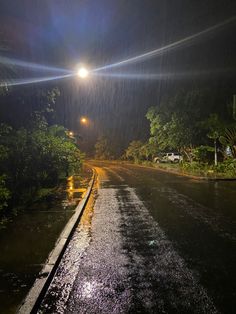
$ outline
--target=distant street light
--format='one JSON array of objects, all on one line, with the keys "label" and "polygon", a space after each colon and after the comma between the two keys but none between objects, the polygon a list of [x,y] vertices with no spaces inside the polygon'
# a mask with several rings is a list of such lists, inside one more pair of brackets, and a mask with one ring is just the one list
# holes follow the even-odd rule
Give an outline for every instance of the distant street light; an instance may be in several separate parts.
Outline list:
[{"label": "distant street light", "polygon": [[87,124],[88,123],[88,119],[84,117],[83,116],[80,120],[81,123],[83,124]]}]

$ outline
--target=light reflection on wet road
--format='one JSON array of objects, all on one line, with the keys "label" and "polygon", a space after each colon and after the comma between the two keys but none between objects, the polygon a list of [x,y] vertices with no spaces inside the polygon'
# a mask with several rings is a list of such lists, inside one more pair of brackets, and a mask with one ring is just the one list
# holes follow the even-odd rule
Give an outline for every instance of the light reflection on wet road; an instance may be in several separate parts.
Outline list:
[{"label": "light reflection on wet road", "polygon": [[[235,195],[236,184],[232,182],[203,182],[168,174],[151,169],[112,163],[94,163],[98,174],[97,194],[93,205],[94,197],[86,209],[84,217],[72,240],[41,309],[41,313],[219,313],[234,313],[235,305],[235,258],[236,254],[235,213],[236,204]],[[92,221],[90,216],[94,209]]]}]

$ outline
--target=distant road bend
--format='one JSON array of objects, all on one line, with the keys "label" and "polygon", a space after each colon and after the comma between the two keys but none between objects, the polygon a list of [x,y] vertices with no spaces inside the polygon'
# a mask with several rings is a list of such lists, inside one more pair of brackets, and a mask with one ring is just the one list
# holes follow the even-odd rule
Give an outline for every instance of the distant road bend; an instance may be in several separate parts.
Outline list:
[{"label": "distant road bend", "polygon": [[236,262],[236,234],[235,230],[236,212],[236,182],[210,182],[197,180],[166,173],[149,168],[105,162],[91,162],[90,165],[96,169],[98,175],[96,187],[83,215],[82,219],[68,247],[38,313],[176,313],[235,313],[236,303]]}]

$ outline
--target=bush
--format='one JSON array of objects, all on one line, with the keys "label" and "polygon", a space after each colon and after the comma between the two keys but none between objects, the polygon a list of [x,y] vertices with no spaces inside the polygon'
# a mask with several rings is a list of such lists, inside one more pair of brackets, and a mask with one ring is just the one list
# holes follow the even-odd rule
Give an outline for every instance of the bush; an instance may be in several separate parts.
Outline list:
[{"label": "bush", "polygon": [[217,173],[222,174],[227,177],[236,177],[236,159],[234,159],[228,158],[230,159],[226,159],[224,162],[218,163],[218,164],[215,168]]},{"label": "bush", "polygon": [[6,184],[5,181],[6,177],[3,175],[1,176],[0,177],[0,211],[1,211],[5,208],[7,207],[7,202],[10,197],[10,191],[6,188]]},{"label": "bush", "polygon": [[82,164],[83,156],[71,138],[68,137],[65,128],[57,125],[49,126],[43,117],[37,117],[30,129],[23,128],[16,130],[5,126],[0,129],[0,199],[1,203],[0,208],[1,209],[7,206],[7,202],[11,201],[11,205],[16,205],[22,202],[32,199],[40,188],[51,187],[57,185],[60,177],[75,174],[79,174]]},{"label": "bush", "polygon": [[192,162],[184,162],[179,166],[181,167],[183,171],[191,172],[195,174],[202,175],[207,175],[213,171],[213,166],[210,166],[206,163],[202,163],[194,161]]},{"label": "bush", "polygon": [[183,171],[190,172],[194,174],[203,175],[208,175],[206,176],[213,175],[217,175],[221,177],[232,178],[232,177],[236,177],[236,159],[228,159],[223,162],[219,162],[217,166],[206,164],[208,163],[193,162],[191,163],[185,162],[179,167],[181,167]]},{"label": "bush", "polygon": [[213,160],[214,158],[214,148],[209,146],[202,145],[198,147],[196,147],[193,151],[193,155],[195,160],[199,162],[208,162]]}]

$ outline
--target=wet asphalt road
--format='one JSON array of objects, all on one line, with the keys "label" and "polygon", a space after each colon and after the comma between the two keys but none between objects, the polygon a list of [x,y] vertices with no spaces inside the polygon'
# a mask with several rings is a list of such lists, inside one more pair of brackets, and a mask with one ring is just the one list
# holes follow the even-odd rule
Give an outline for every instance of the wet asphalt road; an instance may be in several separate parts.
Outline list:
[{"label": "wet asphalt road", "polygon": [[60,265],[58,271],[42,304],[39,313],[180,313],[235,313],[236,305],[236,268],[235,264],[236,250],[236,182],[213,182],[201,181],[136,166],[97,162],[92,164],[96,168],[98,175],[97,185],[80,223]]}]

